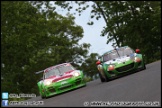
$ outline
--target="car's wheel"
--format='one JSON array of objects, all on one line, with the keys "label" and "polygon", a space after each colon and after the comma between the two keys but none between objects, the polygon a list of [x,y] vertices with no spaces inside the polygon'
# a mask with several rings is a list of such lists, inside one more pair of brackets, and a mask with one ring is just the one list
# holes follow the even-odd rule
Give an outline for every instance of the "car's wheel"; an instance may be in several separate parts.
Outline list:
[{"label": "car's wheel", "polygon": [[105,77],[104,79],[99,71],[99,75],[101,82],[105,82]]},{"label": "car's wheel", "polygon": [[144,65],[143,70],[145,70],[146,69],[145,62]]},{"label": "car's wheel", "polygon": [[43,99],[45,99],[45,97],[43,96],[40,97]]},{"label": "car's wheel", "polygon": [[107,77],[107,76],[106,74],[105,77],[105,81],[107,82],[111,80]]},{"label": "car's wheel", "polygon": [[42,99],[46,99],[46,95],[44,95],[44,96],[40,94],[40,95]]},{"label": "car's wheel", "polygon": [[102,76],[100,72],[99,71],[99,75],[101,82],[108,82],[109,81],[109,77],[108,79],[107,74],[106,76],[104,72],[104,77]]}]

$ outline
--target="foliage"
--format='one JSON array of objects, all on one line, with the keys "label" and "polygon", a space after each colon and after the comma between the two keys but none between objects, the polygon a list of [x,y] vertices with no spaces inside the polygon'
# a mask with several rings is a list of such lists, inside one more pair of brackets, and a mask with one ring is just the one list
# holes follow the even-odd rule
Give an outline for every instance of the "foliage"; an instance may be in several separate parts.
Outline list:
[{"label": "foliage", "polygon": [[[103,18],[106,24],[101,33],[101,36],[107,36],[107,44],[108,44],[113,41],[113,45],[118,47],[122,46],[127,45],[133,48],[133,49],[140,48],[142,53],[145,55],[146,63],[148,63],[161,59],[161,51],[160,53],[161,47],[161,2],[159,1],[90,1],[75,1],[75,3],[79,6],[76,10],[79,15],[85,10],[90,7],[91,7],[91,14],[90,12],[91,19],[95,19],[98,20],[101,18]],[[62,7],[65,6],[64,9],[68,9],[69,11],[73,8],[69,8],[74,4],[67,1],[56,1],[55,4]],[[90,25],[93,25],[94,23],[95,22],[91,21],[87,23]]]},{"label": "foliage", "polygon": [[87,82],[93,81],[92,80],[92,78],[90,77],[84,77],[84,81]]},{"label": "foliage", "polygon": [[[3,85],[1,88],[2,91],[6,91],[10,93],[38,93],[37,83],[40,79],[41,75],[36,75],[33,73],[42,70],[53,65],[65,62],[73,62],[73,65],[84,72],[86,81],[90,81],[98,77],[97,74],[96,62],[98,54],[97,53],[93,53],[88,56],[88,50],[91,44],[85,43],[79,45],[78,43],[83,37],[83,30],[81,26],[76,25],[74,21],[75,17],[71,13],[64,17],[58,14],[55,9],[59,6],[64,9],[66,9],[69,11],[74,8],[74,4],[78,6],[75,10],[80,16],[82,12],[88,8],[91,8],[90,16],[91,20],[87,24],[91,25],[96,24],[92,21],[95,19],[98,20],[101,18],[103,18],[106,24],[101,33],[101,36],[107,36],[107,44],[114,41],[113,45],[120,47],[121,46],[127,45],[133,48],[133,49],[140,48],[142,52],[145,56],[146,63],[148,63],[161,59],[161,1],[56,1],[52,2],[48,1],[11,1],[9,2],[4,0],[1,4],[1,73],[1,84]],[[56,5],[52,5],[53,2]]]},{"label": "foliage", "polygon": [[82,64],[81,67],[82,68],[85,75],[86,76],[90,76],[91,78],[95,77],[95,79],[98,72],[96,65],[97,57],[100,56],[96,53],[91,53],[90,56],[88,56]]},{"label": "foliage", "polygon": [[39,8],[32,6],[30,2],[24,1],[26,2],[13,1],[11,2],[3,1],[1,6],[1,28],[2,26],[1,35],[1,44],[2,48],[1,65],[1,73],[3,80],[1,80],[1,84],[3,85],[1,89],[2,91],[6,91],[10,93],[38,93],[37,83],[40,79],[41,75],[35,75],[35,72],[42,70],[46,68],[60,63],[69,62],[74,62],[74,64],[82,62],[85,55],[87,55],[90,44],[84,43],[81,45],[78,44],[78,42],[83,36],[83,28],[75,24],[74,19],[75,19],[72,15],[68,14],[67,17],[63,17],[55,12],[51,12],[51,10],[45,11],[39,11]]}]

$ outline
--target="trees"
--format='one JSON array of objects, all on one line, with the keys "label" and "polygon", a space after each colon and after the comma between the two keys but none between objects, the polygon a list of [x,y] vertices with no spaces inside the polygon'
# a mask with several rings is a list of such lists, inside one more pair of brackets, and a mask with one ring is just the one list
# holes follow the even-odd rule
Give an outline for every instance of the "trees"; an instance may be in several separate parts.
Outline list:
[{"label": "trees", "polygon": [[[101,33],[101,36],[107,36],[107,44],[109,44],[109,42],[115,42],[112,44],[119,47],[122,46],[127,45],[133,48],[133,49],[140,48],[142,53],[144,54],[146,59],[146,63],[149,63],[154,61],[160,59],[161,54],[160,49],[161,51],[161,15],[160,17],[161,11],[161,2],[159,1],[91,1],[93,2],[85,1],[77,1],[74,3],[78,4],[78,8],[76,10],[80,15],[87,8],[91,7],[92,9],[90,14],[92,19],[96,18],[96,20],[101,19],[99,18],[104,18],[106,25],[103,29]],[[72,9],[72,3],[67,1],[58,1],[54,3],[68,10]],[[91,21],[87,23],[90,25],[95,24],[93,23],[95,22]]]},{"label": "trees", "polygon": [[[27,70],[26,68],[30,65],[30,61],[29,58],[31,58],[36,51],[35,52],[34,48],[36,45],[36,40],[35,42],[36,37],[36,33],[41,31],[39,29],[35,29],[36,26],[38,26],[36,22],[37,17],[38,19],[39,14],[36,14],[37,10],[31,6],[31,5],[26,2],[2,2],[1,13],[2,13],[1,18],[1,28],[2,26],[1,33],[1,45],[2,51],[1,60],[1,69],[3,80],[1,83],[3,85],[1,89],[3,90],[1,91],[16,92],[20,92],[23,85],[27,78]],[[28,83],[31,83],[32,79],[31,81]],[[30,71],[29,74],[31,73]]]},{"label": "trees", "polygon": [[1,61],[2,59],[1,66],[1,72],[3,80],[1,80],[1,84],[3,85],[1,89],[3,91],[7,91],[10,93],[21,93],[19,92],[28,93],[38,93],[37,86],[37,81],[39,81],[40,75],[36,76],[34,72],[42,70],[53,65],[65,62],[69,62],[73,61],[75,63],[81,62],[84,57],[88,52],[88,47],[89,49],[90,44],[84,43],[83,45],[79,45],[78,42],[83,36],[83,30],[80,26],[76,25],[74,21],[74,17],[69,14],[67,17],[64,17],[56,13],[57,12],[45,11],[43,12],[39,11],[39,8],[33,6],[28,2],[21,2],[17,1],[11,2],[3,1],[1,7],[2,5],[1,14],[2,12],[1,21],[1,25],[2,29],[1,34],[1,44],[2,52]]},{"label": "trees", "polygon": [[91,53],[90,56],[88,56],[82,64],[81,67],[85,75],[86,76],[90,76],[90,77],[95,79],[97,76],[98,70],[96,66],[96,62],[98,58],[96,57],[100,56],[96,53]]},{"label": "trees", "polygon": [[[95,64],[95,57],[98,55],[91,54],[89,58],[86,58],[90,44],[85,43],[81,45],[78,44],[78,42],[83,36],[83,30],[81,26],[76,25],[74,21],[75,17],[68,13],[66,18],[58,14],[55,10],[56,6],[51,5],[49,1],[32,1],[28,2],[10,1],[12,2],[3,1],[1,5],[1,49],[2,53],[1,58],[1,73],[2,77],[1,84],[3,85],[1,89],[3,91],[14,92],[33,92],[37,93],[37,88],[36,84],[40,76],[34,76],[34,72],[41,70],[53,65],[69,61],[70,63],[72,60],[77,67],[79,62],[83,69],[87,72],[91,71]],[[148,63],[160,59],[161,53],[161,2],[155,1],[97,1],[93,1],[88,4],[90,2],[84,1],[71,1],[73,2],[65,1],[55,1],[54,3],[59,6],[70,11],[73,7],[70,3],[74,3],[78,4],[77,12],[81,15],[82,11],[86,10],[87,8],[92,7],[91,13],[90,14],[92,19],[97,19],[104,18],[106,25],[101,33],[101,36],[107,36],[108,39],[107,44],[112,41],[114,41],[114,45],[119,46],[127,45],[133,48],[140,48],[142,53],[145,54],[146,62]],[[87,75],[92,77],[97,72],[92,70],[93,74],[87,73]],[[93,24],[93,21],[88,22],[89,25]]]}]

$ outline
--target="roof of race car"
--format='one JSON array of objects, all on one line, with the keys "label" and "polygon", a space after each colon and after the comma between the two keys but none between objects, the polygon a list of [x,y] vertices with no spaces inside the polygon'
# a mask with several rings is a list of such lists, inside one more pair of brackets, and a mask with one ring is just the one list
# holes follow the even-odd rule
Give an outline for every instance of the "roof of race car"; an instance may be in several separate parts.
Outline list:
[{"label": "roof of race car", "polygon": [[72,65],[69,63],[63,63],[61,64],[55,65],[47,68],[43,70],[45,71],[43,72],[48,72],[48,71],[60,66],[66,65],[67,66]]},{"label": "roof of race car", "polygon": [[[112,50],[110,50],[104,53],[102,56],[106,54],[108,54],[114,51],[115,49]],[[128,46],[124,46],[122,47],[116,48],[116,50],[123,48],[128,48]]]}]

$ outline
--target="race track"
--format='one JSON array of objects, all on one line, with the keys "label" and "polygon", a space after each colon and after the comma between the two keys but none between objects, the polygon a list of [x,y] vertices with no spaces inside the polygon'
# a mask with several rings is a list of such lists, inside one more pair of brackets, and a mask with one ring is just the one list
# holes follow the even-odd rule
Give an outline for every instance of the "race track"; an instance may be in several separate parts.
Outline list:
[{"label": "race track", "polygon": [[87,83],[87,86],[77,89],[58,95],[45,99],[41,99],[40,95],[38,97],[27,100],[28,101],[39,101],[43,102],[44,105],[36,105],[34,106],[41,107],[88,107],[94,106],[97,105],[92,102],[98,102],[101,107],[100,102],[101,104],[106,106],[108,102],[146,102],[141,105],[148,104],[153,104],[161,106],[161,60],[159,60],[159,61],[151,63],[147,65],[146,66],[146,70],[144,70],[118,78],[108,82],[101,83],[100,79]]}]

